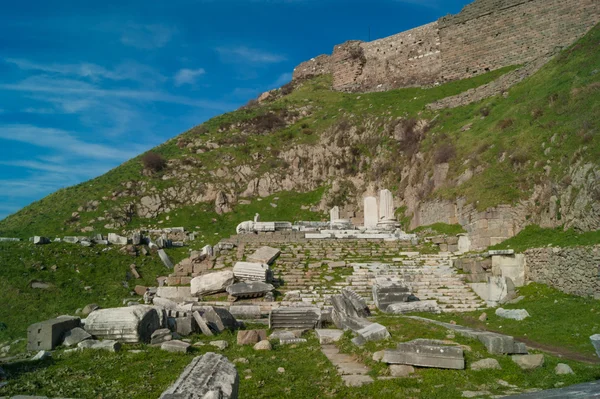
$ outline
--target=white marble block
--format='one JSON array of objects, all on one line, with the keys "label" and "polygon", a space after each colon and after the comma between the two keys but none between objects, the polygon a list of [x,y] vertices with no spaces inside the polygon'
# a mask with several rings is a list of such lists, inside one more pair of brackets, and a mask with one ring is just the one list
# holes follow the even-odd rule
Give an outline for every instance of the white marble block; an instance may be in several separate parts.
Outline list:
[{"label": "white marble block", "polygon": [[376,228],[379,221],[379,214],[378,209],[377,198],[373,197],[364,197],[364,226],[367,228]]}]

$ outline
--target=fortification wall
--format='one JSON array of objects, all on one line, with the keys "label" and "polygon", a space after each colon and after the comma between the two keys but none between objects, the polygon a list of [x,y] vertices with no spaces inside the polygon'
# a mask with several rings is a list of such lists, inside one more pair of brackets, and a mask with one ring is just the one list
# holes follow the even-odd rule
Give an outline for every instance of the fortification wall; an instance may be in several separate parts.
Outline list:
[{"label": "fortification wall", "polygon": [[310,61],[299,66],[294,73],[294,78],[306,76],[306,71],[311,71],[311,76],[322,73],[333,73],[333,89],[343,91],[381,91],[402,87],[426,85],[441,82],[462,79],[510,65],[521,64],[534,60],[552,51],[557,47],[564,47],[571,44],[600,22],[600,0],[477,0],[464,8],[459,14],[445,17],[435,22],[386,38],[367,43],[354,41],[336,46],[330,60]]},{"label": "fortification wall", "polygon": [[293,73],[293,80],[300,80],[309,78],[325,74],[328,74],[332,72],[331,65],[331,57],[328,55],[321,55],[303,63],[296,67]]},{"label": "fortification wall", "polygon": [[464,11],[454,17],[445,18],[440,21],[441,50],[443,59],[440,80],[445,81],[462,79],[506,66],[526,63],[544,55],[558,47],[566,47],[581,37],[600,20],[600,2],[596,0],[504,0],[479,0],[466,7]]}]

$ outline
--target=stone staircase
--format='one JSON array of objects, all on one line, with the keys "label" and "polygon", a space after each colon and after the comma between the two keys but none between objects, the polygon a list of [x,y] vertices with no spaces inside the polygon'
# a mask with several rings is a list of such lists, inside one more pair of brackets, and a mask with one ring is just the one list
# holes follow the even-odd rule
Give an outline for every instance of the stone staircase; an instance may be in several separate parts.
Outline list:
[{"label": "stone staircase", "polygon": [[272,268],[278,290],[286,297],[280,305],[297,305],[301,303],[327,306],[329,297],[339,293],[342,288],[349,286],[366,299],[368,304],[374,308],[372,297],[372,287],[374,279],[381,276],[396,277],[405,281],[415,295],[422,300],[432,299],[437,301],[443,312],[461,312],[477,310],[485,307],[485,303],[474,293],[452,266],[453,257],[450,253],[422,254],[418,252],[406,252],[415,249],[405,242],[387,242],[379,240],[308,240],[294,236],[287,240],[256,239],[254,235],[251,242],[238,241],[236,250],[219,258],[217,264],[229,265],[243,259],[261,246],[272,246],[280,249],[282,253]]}]

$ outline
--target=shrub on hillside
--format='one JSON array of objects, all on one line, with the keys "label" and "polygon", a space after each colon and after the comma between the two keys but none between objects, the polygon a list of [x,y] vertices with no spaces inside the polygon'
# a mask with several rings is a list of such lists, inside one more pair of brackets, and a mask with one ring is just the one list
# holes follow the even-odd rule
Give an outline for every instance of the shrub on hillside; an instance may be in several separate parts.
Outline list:
[{"label": "shrub on hillside", "polygon": [[444,143],[437,149],[434,158],[435,164],[440,164],[449,162],[453,158],[455,157],[456,153],[456,149],[452,143]]},{"label": "shrub on hillside", "polygon": [[148,152],[142,156],[142,162],[145,168],[153,172],[158,172],[164,169],[166,165],[166,160],[159,154],[152,152]]},{"label": "shrub on hillside", "polygon": [[498,122],[498,126],[500,129],[501,130],[505,130],[511,127],[514,123],[513,119],[508,118],[510,119],[505,119]]}]

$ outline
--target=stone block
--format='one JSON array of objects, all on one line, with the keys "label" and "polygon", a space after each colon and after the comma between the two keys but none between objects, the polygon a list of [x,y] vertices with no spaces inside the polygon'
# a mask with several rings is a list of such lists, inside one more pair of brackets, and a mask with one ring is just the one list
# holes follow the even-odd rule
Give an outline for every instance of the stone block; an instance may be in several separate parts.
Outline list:
[{"label": "stone block", "polygon": [[188,299],[192,297],[191,292],[191,287],[168,287],[162,286],[164,287],[158,287],[156,291],[156,295],[157,297],[169,299],[175,301],[182,301]]},{"label": "stone block", "polygon": [[278,249],[266,246],[265,246],[258,249],[252,254],[247,258],[249,262],[266,264],[271,265],[277,258],[282,252]]},{"label": "stone block", "polygon": [[[189,353],[191,350],[191,346],[189,343],[183,342],[179,340],[172,340],[161,343],[161,349],[168,352],[181,353]],[[188,397],[193,398],[193,396],[161,396],[161,398],[166,397],[175,399],[176,398],[183,398]]]},{"label": "stone block", "polygon": [[92,339],[92,336],[83,329],[79,327],[77,327],[65,332],[62,344],[65,346],[70,347],[76,345],[81,342],[85,340]]},{"label": "stone block", "polygon": [[253,281],[264,282],[268,281],[269,277],[269,266],[265,263],[242,262],[238,262],[234,265],[233,272],[236,279],[243,281]]},{"label": "stone block", "polygon": [[114,233],[109,233],[108,236],[108,242],[114,245],[127,245],[128,241],[127,237],[120,236]]},{"label": "stone block", "polygon": [[496,315],[500,317],[514,320],[521,321],[530,316],[528,312],[526,310],[522,309],[511,309],[509,310],[501,308],[499,308],[495,311]]},{"label": "stone block", "polygon": [[378,309],[382,311],[386,311],[388,306],[393,303],[407,302],[411,295],[408,286],[403,282],[398,279],[383,277],[376,278],[372,288],[373,299]]},{"label": "stone block", "polygon": [[229,311],[236,319],[260,319],[262,316],[262,312],[260,306],[254,305],[237,305],[235,306],[230,306]]},{"label": "stone block", "polygon": [[28,338],[27,351],[53,350],[62,343],[65,333],[80,326],[80,318],[57,318],[33,324],[28,328]]},{"label": "stone block", "polygon": [[80,349],[84,349],[103,350],[111,352],[116,352],[120,351],[121,347],[121,343],[114,340],[106,340],[102,341],[94,340],[86,340],[81,342],[76,346]]},{"label": "stone block", "polygon": [[234,273],[231,271],[223,271],[221,272],[217,272],[204,275],[193,278],[191,282],[191,295],[197,297],[225,292],[227,288],[235,282]]},{"label": "stone block", "polygon": [[494,369],[498,370],[502,369],[499,363],[496,359],[491,358],[487,358],[473,363],[470,368],[477,371],[482,370]]},{"label": "stone block", "polygon": [[237,345],[253,345],[263,340],[267,340],[267,335],[266,330],[245,330],[243,331],[238,331],[237,340]]},{"label": "stone block", "polygon": [[344,333],[342,330],[334,329],[316,329],[315,332],[318,339],[321,345],[326,344],[332,344],[340,340]]},{"label": "stone block", "polygon": [[349,301],[359,317],[366,317],[370,316],[370,311],[366,303],[365,299],[358,294],[349,287],[344,287],[342,290],[342,294],[347,301]]},{"label": "stone block", "polygon": [[382,362],[390,364],[403,364],[423,367],[464,370],[465,366],[463,348],[445,346],[419,345],[406,343],[398,344],[397,350],[385,350]]},{"label": "stone block", "polygon": [[435,300],[424,300],[426,301],[407,302],[397,303],[393,303],[387,306],[386,313],[393,314],[403,314],[421,312],[442,313],[440,308]]},{"label": "stone block", "polygon": [[237,327],[237,321],[233,315],[227,310],[223,308],[207,306],[202,306],[194,305],[193,310],[199,314],[213,332],[221,333],[227,329],[234,331]]},{"label": "stone block", "polygon": [[235,298],[255,298],[264,296],[265,294],[274,290],[274,286],[270,284],[259,281],[251,281],[249,282],[242,282],[231,285],[226,289],[229,295]]},{"label": "stone block", "polygon": [[127,343],[149,343],[153,332],[161,327],[161,322],[157,310],[151,306],[145,305],[137,305],[128,307],[96,310],[87,317],[85,325],[85,330],[92,335],[101,339],[109,339]]},{"label": "stone block", "polygon": [[198,331],[197,325],[192,315],[184,317],[178,317],[174,318],[175,320],[175,331],[181,336],[188,336]]},{"label": "stone block", "polygon": [[400,378],[404,378],[408,377],[415,372],[415,370],[413,366],[405,365],[394,365],[394,364],[389,366],[390,376],[393,377]]},{"label": "stone block", "polygon": [[214,335],[211,330],[207,323],[202,317],[198,311],[194,311],[196,312],[193,312],[193,316],[199,328],[203,334],[208,336],[212,336]]},{"label": "stone block", "polygon": [[159,249],[158,252],[158,254],[161,260],[165,266],[169,269],[173,269],[174,267],[172,262],[166,253],[163,249]]},{"label": "stone block", "polygon": [[151,339],[151,344],[154,345],[162,344],[164,342],[172,340],[172,334],[170,330],[165,328],[157,330],[152,334]]},{"label": "stone block", "polygon": [[320,309],[316,307],[281,307],[271,310],[269,317],[269,329],[314,329],[319,323],[321,314]]},{"label": "stone block", "polygon": [[372,323],[366,327],[357,331],[357,334],[361,337],[366,341],[377,341],[387,339],[391,337],[385,326],[377,323]]},{"label": "stone block", "polygon": [[598,357],[600,357],[600,334],[595,334],[590,337],[590,340],[595,350]]}]

